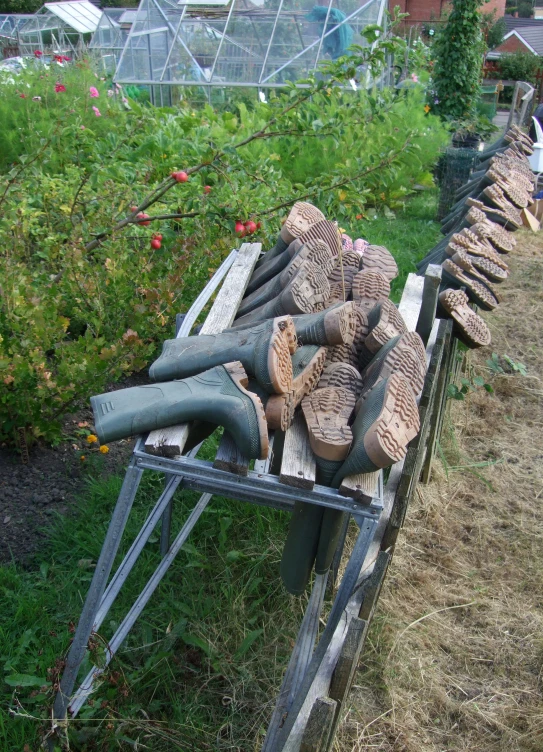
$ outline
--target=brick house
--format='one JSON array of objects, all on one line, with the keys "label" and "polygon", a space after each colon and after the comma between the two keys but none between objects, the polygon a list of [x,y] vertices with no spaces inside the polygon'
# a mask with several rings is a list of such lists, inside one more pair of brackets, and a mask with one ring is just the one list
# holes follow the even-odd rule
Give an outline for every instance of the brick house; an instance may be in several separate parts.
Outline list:
[{"label": "brick house", "polygon": [[527,52],[543,57],[543,20],[537,19],[514,18],[510,16],[505,16],[504,20],[506,27],[506,31],[502,44],[488,53],[487,59],[492,60],[499,59],[502,53],[510,53],[518,51]]},{"label": "brick house", "polygon": [[[439,20],[443,12],[447,11],[449,3],[445,0],[389,0],[389,9],[391,13],[394,9],[394,7],[399,6],[402,13],[410,13],[407,23],[411,25],[430,22]],[[480,9],[486,14],[496,11],[496,19],[504,17],[506,0],[491,0]]]}]

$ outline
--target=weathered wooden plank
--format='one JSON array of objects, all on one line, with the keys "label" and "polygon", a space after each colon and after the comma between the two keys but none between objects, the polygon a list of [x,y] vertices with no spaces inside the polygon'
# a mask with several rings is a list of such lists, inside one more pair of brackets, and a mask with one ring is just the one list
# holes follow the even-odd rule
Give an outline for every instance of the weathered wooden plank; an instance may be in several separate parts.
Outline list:
[{"label": "weathered wooden plank", "polygon": [[288,429],[285,434],[280,474],[280,481],[285,484],[296,487],[310,490],[314,487],[316,475],[316,459],[309,443],[307,427],[302,412],[298,411],[295,416],[292,424]]},{"label": "weathered wooden plank", "polygon": [[320,697],[313,704],[300,746],[300,752],[322,752],[326,749],[336,710],[337,703],[332,699],[325,697]]},{"label": "weathered wooden plank", "polygon": [[372,499],[376,495],[379,476],[379,471],[369,473],[361,474],[346,477],[342,482],[338,492],[344,496],[354,498],[362,504],[370,504]]},{"label": "weathered wooden plank", "polygon": [[422,299],[421,306],[416,327],[416,331],[420,336],[424,344],[427,344],[433,325],[435,319],[439,292],[442,276],[442,266],[434,264],[429,264],[425,272]]},{"label": "weathered wooden plank", "polygon": [[362,587],[363,600],[359,612],[359,618],[365,621],[369,624],[372,620],[375,607],[381,592],[382,587],[392,556],[392,552],[381,550],[378,555],[373,569],[370,576],[364,583]]},{"label": "weathered wooden plank", "polygon": [[213,465],[214,468],[230,472],[242,476],[246,476],[248,472],[249,460],[245,455],[240,452],[233,438],[229,432],[225,430],[220,442]]},{"label": "weathered wooden plank", "polygon": [[[199,334],[217,334],[229,327],[232,323],[261,250],[261,243],[244,243],[241,248],[217,296],[202,328]],[[146,440],[145,448],[148,453],[169,457],[179,456],[182,452],[188,437],[188,424],[183,424],[151,432]]]},{"label": "weathered wooden plank", "polygon": [[423,294],[424,278],[413,273],[409,273],[398,308],[406,324],[408,331],[415,331],[419,315]]},{"label": "weathered wooden plank", "polygon": [[332,678],[328,695],[339,703],[343,703],[350,690],[367,629],[368,623],[363,619],[354,617],[351,621],[347,630],[346,638],[340,653]]}]

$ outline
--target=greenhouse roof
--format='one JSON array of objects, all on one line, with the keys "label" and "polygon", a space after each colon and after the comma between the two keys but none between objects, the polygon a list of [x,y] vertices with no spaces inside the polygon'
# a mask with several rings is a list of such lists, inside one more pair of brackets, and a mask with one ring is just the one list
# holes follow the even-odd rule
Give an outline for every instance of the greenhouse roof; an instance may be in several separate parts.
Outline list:
[{"label": "greenhouse roof", "polygon": [[45,3],[44,8],[55,15],[79,33],[86,33],[95,31],[101,16],[101,11],[94,5],[86,0],[72,0],[68,2]]}]

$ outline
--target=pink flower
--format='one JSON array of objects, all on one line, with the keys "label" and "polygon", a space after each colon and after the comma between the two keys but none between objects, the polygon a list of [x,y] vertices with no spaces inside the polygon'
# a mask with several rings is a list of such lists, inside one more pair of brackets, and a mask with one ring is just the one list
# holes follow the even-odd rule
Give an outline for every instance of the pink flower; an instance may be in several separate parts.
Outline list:
[{"label": "pink flower", "polygon": [[91,86],[89,90],[91,98],[98,98],[99,96],[99,91],[93,86]]},{"label": "pink flower", "polygon": [[114,91],[111,89],[110,88],[107,92],[107,96],[110,98],[114,96]]},{"label": "pink flower", "polygon": [[81,130],[84,130],[85,128],[84,124],[83,126],[82,124],[80,127]]},{"label": "pink flower", "polygon": [[64,55],[62,56],[62,60],[66,62],[70,62],[71,60],[71,58]]},{"label": "pink flower", "polygon": [[26,95],[24,93],[20,93],[19,96],[19,97],[24,99],[25,97],[26,99]]},{"label": "pink flower", "polygon": [[44,54],[43,53],[40,49],[34,51],[34,53],[35,57],[39,58],[40,57]]},{"label": "pink flower", "polygon": [[101,113],[97,107],[93,106],[92,109],[97,117],[100,117],[101,115]]},{"label": "pink flower", "polygon": [[413,74],[411,74],[411,78],[413,82],[418,82],[419,80],[417,75]]},{"label": "pink flower", "polygon": [[66,87],[62,84],[59,82],[58,81],[55,85],[55,92],[57,93],[61,93],[66,91]]}]

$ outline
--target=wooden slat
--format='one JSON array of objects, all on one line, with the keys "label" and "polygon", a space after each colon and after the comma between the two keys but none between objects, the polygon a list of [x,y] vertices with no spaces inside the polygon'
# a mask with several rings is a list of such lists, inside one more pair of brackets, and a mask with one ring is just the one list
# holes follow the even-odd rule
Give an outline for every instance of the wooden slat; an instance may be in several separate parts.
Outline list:
[{"label": "wooden slat", "polygon": [[369,473],[361,474],[346,477],[342,482],[339,490],[339,494],[347,497],[354,498],[362,504],[369,505],[376,495],[379,476],[379,471]]},{"label": "wooden slat", "polygon": [[229,432],[225,430],[220,442],[213,465],[214,468],[230,472],[242,476],[247,476],[248,472],[249,460],[245,455],[240,452],[233,438]]},{"label": "wooden slat", "polygon": [[[261,243],[244,243],[241,248],[220,290],[199,334],[217,334],[229,327],[232,323],[252,273],[261,249]],[[182,452],[188,437],[188,424],[183,424],[151,432],[148,437],[144,449],[149,453],[169,457],[179,456]]]},{"label": "wooden slat", "polygon": [[328,741],[336,710],[336,702],[330,698],[324,697],[320,697],[315,701],[310,713],[308,721],[300,746],[300,752],[324,752],[328,745]]},{"label": "wooden slat", "polygon": [[280,474],[280,481],[285,484],[300,488],[312,490],[315,484],[316,470],[316,460],[309,443],[307,427],[302,412],[298,411],[290,428],[286,431],[285,436]]},{"label": "wooden slat", "polygon": [[398,309],[402,316],[406,324],[408,331],[415,331],[419,315],[423,294],[424,278],[413,273],[410,273],[407,278],[400,303]]},{"label": "wooden slat", "polygon": [[435,319],[439,292],[442,276],[442,266],[434,264],[429,264],[425,273],[422,300],[416,330],[425,345],[428,341],[433,325]]},{"label": "wooden slat", "polygon": [[351,620],[348,628],[345,640],[334,671],[330,685],[329,696],[339,703],[343,703],[350,690],[367,629],[368,623],[364,620],[356,617]]},{"label": "wooden slat", "polygon": [[371,574],[362,587],[363,599],[359,612],[359,618],[364,620],[369,623],[371,622],[377,601],[379,597],[386,574],[392,557],[390,551],[380,551]]}]

